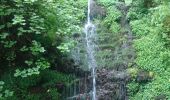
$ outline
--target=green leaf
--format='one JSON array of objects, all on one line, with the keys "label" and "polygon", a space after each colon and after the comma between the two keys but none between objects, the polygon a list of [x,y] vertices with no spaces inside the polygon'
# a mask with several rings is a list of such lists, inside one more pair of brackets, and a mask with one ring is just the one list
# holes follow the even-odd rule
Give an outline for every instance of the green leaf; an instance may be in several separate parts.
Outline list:
[{"label": "green leaf", "polygon": [[14,75],[16,77],[20,76],[21,74],[19,69],[16,69]]},{"label": "green leaf", "polygon": [[5,83],[2,81],[0,81],[0,85],[4,85]]},{"label": "green leaf", "polygon": [[16,24],[25,25],[26,24],[23,16],[21,15],[14,15],[14,19],[12,21],[14,22],[11,24],[16,25]]},{"label": "green leaf", "polygon": [[45,48],[41,46],[41,44],[34,40],[32,42],[32,47],[30,47],[30,51],[31,50],[33,55],[37,55],[41,53],[43,53],[47,50],[43,49]]},{"label": "green leaf", "polygon": [[24,46],[19,50],[21,51],[25,52],[23,51],[28,51],[30,49],[25,46]]},{"label": "green leaf", "polygon": [[0,25],[0,29],[1,29],[5,28],[5,25]]},{"label": "green leaf", "polygon": [[0,86],[0,93],[2,91],[3,87],[4,86]]},{"label": "green leaf", "polygon": [[25,63],[29,66],[33,64],[33,61],[30,61],[26,60]]},{"label": "green leaf", "polygon": [[3,43],[5,48],[10,48],[14,46],[17,42],[18,41],[2,41],[2,43]]},{"label": "green leaf", "polygon": [[5,92],[5,97],[9,97],[13,95],[13,92],[9,91],[10,90],[5,90],[4,94]]},{"label": "green leaf", "polygon": [[0,99],[1,99],[3,95],[0,93]]},{"label": "green leaf", "polygon": [[4,33],[0,34],[0,36],[1,39],[6,39],[7,36],[9,36],[9,33]]}]

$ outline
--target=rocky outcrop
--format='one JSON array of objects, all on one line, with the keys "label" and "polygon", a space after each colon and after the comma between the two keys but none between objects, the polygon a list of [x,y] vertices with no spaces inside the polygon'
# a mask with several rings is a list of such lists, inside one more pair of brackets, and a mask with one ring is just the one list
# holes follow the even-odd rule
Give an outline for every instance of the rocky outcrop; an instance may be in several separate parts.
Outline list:
[{"label": "rocky outcrop", "polygon": [[[121,32],[119,33],[123,35],[122,36],[126,38],[125,42],[124,42],[121,44],[120,44],[119,48],[112,52],[117,52],[122,51],[122,52],[118,54],[120,55],[124,58],[128,58],[127,59],[123,59],[122,62],[118,62],[115,64],[114,64],[112,69],[108,69],[104,68],[98,70],[97,73],[97,78],[96,82],[97,86],[97,99],[100,100],[128,100],[127,94],[126,83],[132,78],[130,74],[127,71],[128,65],[129,63],[133,63],[135,56],[135,52],[132,51],[134,51],[131,42],[132,44],[132,34],[130,26],[127,19],[126,20],[127,13],[129,9],[129,6],[127,6],[122,2],[116,4],[115,5],[117,8],[122,14],[120,21],[120,25],[122,30],[128,30],[125,32]],[[133,52],[129,54],[131,55],[127,55],[127,53],[123,53],[124,51],[128,51]]]},{"label": "rocky outcrop", "polygon": [[143,71],[139,71],[136,78],[136,81],[140,83],[145,83],[152,80],[153,76],[151,72],[146,71],[142,70]]},{"label": "rocky outcrop", "polygon": [[95,0],[91,0],[91,6],[90,10],[91,8],[91,13],[90,14],[91,18],[95,18],[98,17],[102,18],[106,16],[106,10],[101,6],[97,5],[97,4]]},{"label": "rocky outcrop", "polygon": [[130,77],[128,73],[127,72],[119,71],[112,70],[103,68],[103,69],[98,70],[97,73],[97,81],[96,79],[97,87],[97,99],[100,100],[127,100],[126,93],[126,87],[125,85],[128,80]]},{"label": "rocky outcrop", "polygon": [[[110,69],[102,68],[104,69],[99,69],[97,72],[97,78],[96,82],[97,92],[97,99],[100,100],[128,100],[127,93],[128,95],[126,85],[127,83],[133,81],[131,80],[136,80],[136,82],[140,84],[141,83],[145,83],[152,80],[153,76],[153,73],[146,71],[138,69],[137,68],[133,74],[133,72],[129,72],[129,70],[127,69],[123,71],[118,71],[114,69]],[[159,100],[161,99],[157,99],[155,100]]]},{"label": "rocky outcrop", "polygon": [[165,94],[161,94],[157,96],[153,99],[156,100],[168,100],[167,96]]}]

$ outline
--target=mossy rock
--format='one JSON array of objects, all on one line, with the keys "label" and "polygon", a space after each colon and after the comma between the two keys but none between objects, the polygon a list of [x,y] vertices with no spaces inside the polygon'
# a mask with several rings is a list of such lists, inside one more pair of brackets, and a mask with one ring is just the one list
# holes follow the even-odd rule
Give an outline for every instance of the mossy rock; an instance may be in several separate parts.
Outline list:
[{"label": "mossy rock", "polygon": [[161,94],[155,97],[154,96],[154,100],[168,100],[167,96],[165,94]]}]

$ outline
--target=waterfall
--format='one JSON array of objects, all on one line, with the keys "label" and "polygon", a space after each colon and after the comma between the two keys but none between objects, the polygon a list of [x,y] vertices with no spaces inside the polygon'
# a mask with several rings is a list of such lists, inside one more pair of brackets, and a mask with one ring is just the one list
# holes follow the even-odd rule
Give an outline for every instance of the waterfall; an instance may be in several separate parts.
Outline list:
[{"label": "waterfall", "polygon": [[90,23],[91,22],[90,17],[91,8],[90,10],[91,0],[88,0],[88,11],[87,22]]},{"label": "waterfall", "polygon": [[88,61],[88,66],[91,72],[92,78],[92,85],[93,83],[92,88],[93,86],[92,92],[92,96],[93,100],[96,100],[96,68],[97,66],[95,56],[95,51],[96,43],[95,45],[96,35],[95,26],[91,23],[90,14],[91,8],[90,10],[91,6],[90,8],[91,2],[91,0],[88,0],[88,13],[87,22],[84,29],[85,29],[86,38],[85,36],[86,44],[87,57]]},{"label": "waterfall", "polygon": [[[97,39],[96,29],[95,25],[93,25],[90,17],[91,13],[90,5],[91,7],[92,0],[88,0],[88,6],[87,21],[84,27],[84,35],[77,37],[75,35],[75,38],[78,42],[79,43],[76,48],[72,50],[71,57],[72,58],[74,59],[76,65],[79,65],[79,68],[83,70],[88,72],[88,74],[85,74],[85,76],[76,80],[68,86],[65,87],[65,91],[63,93],[63,100],[97,100],[96,95],[96,69],[97,65],[95,57],[95,55],[97,47],[96,43]],[[83,52],[81,51],[82,49],[83,51]],[[81,71],[80,69],[79,71]]]}]

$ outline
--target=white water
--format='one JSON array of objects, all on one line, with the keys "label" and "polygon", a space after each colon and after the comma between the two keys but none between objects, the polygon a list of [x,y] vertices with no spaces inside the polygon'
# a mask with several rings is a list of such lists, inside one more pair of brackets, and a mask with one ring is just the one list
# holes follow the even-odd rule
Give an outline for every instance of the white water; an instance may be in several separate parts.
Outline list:
[{"label": "white water", "polygon": [[[97,100],[96,95],[96,68],[97,66],[95,57],[95,53],[96,45],[95,43],[97,39],[96,29],[94,25],[92,23],[90,16],[91,11],[90,7],[92,2],[92,0],[88,0],[88,8],[87,23],[85,25],[84,29],[85,37],[81,37],[83,38],[83,44],[80,43],[79,48],[78,46],[76,50],[72,50],[74,51],[72,55],[72,57],[75,61],[78,66],[82,60],[82,59],[86,59],[83,61],[82,69],[86,70],[90,70],[91,74],[91,77],[89,78],[87,80],[85,75],[85,79],[78,81],[78,83],[73,83],[73,86],[71,86],[67,87],[63,95],[67,97],[66,100],[73,100],[77,99],[82,100]],[[81,49],[85,50],[85,56],[80,56],[80,53]],[[90,79],[91,81],[87,83],[85,82],[88,80]],[[76,90],[76,89],[78,85],[79,90]],[[91,90],[91,86],[92,84],[92,88]],[[82,44],[83,46],[83,47],[81,46]],[[93,83],[90,83],[91,82]]]},{"label": "white water", "polygon": [[88,66],[91,71],[92,79],[93,88],[92,91],[92,100],[96,100],[96,69],[97,65],[96,63],[95,56],[94,56],[96,44],[93,42],[97,39],[96,38],[95,26],[91,23],[90,14],[91,8],[90,10],[91,6],[90,8],[91,2],[91,0],[88,0],[88,13],[87,22],[85,26],[85,30],[86,38],[85,36],[86,42],[86,50],[87,52]]}]

